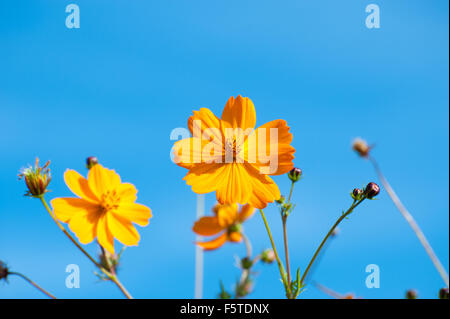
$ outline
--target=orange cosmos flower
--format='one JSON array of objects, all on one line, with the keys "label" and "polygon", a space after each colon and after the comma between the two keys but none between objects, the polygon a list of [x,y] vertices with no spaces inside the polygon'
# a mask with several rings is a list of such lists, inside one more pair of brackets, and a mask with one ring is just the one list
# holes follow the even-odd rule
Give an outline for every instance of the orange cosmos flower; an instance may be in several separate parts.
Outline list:
[{"label": "orange cosmos flower", "polygon": [[134,185],[127,183],[122,183],[119,175],[113,170],[105,168],[101,164],[96,164],[90,169],[87,180],[74,170],[67,170],[64,175],[65,182],[72,192],[82,198],[56,198],[51,201],[54,214],[60,221],[68,223],[69,227],[76,235],[81,243],[88,244],[96,238],[101,246],[114,255],[114,237],[126,246],[133,246],[138,244],[140,237],[133,223],[143,226],[147,226],[152,215],[150,209],[143,205],[135,203],[137,190]]},{"label": "orange cosmos flower", "polygon": [[215,216],[208,216],[202,217],[197,221],[195,223],[192,230],[199,235],[204,236],[212,236],[220,233],[219,236],[209,241],[203,242],[197,242],[197,244],[207,250],[213,250],[222,246],[226,241],[233,242],[242,242],[241,223],[253,215],[255,208],[247,204],[248,205],[243,206],[239,212],[237,204],[225,205],[221,205],[217,204],[213,209]]},{"label": "orange cosmos flower", "polygon": [[174,161],[180,166],[190,170],[184,178],[194,192],[201,194],[215,191],[218,202],[222,204],[247,203],[257,208],[264,208],[268,203],[280,198],[280,191],[269,175],[278,175],[287,173],[292,169],[295,149],[290,145],[293,139],[285,120],[274,120],[254,130],[256,122],[256,115],[254,105],[250,99],[239,95],[236,99],[232,96],[226,104],[220,119],[213,114],[209,109],[205,108],[195,111],[188,121],[188,126],[193,137],[181,140],[174,144]]}]

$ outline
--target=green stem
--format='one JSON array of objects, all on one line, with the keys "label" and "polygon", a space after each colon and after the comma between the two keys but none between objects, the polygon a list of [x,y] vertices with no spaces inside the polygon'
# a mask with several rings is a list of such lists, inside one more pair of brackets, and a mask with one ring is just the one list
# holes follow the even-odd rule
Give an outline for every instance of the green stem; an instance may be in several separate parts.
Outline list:
[{"label": "green stem", "polygon": [[95,266],[105,274],[110,280],[114,282],[125,296],[129,299],[133,299],[133,298],[123,285],[118,279],[116,275],[112,274],[103,267],[79,245],[77,241],[70,235],[64,227],[55,216],[42,195],[38,197],[50,215],[57,225],[62,231],[72,242],[89,260],[93,262]]},{"label": "green stem", "polygon": [[276,258],[282,280],[284,285],[285,285],[286,293],[286,294],[289,299],[290,293],[290,288],[285,281],[285,271],[282,263],[280,259],[271,233],[270,228],[267,221],[263,211],[262,209],[259,209],[260,212],[264,222],[267,232],[269,236],[272,247],[273,250]]},{"label": "green stem", "polygon": [[331,235],[335,229],[340,223],[340,222],[348,216],[362,201],[364,201],[365,197],[364,197],[358,201],[354,201],[349,209],[343,214],[342,214],[329,231],[325,237],[322,241],[312,258],[307,267],[301,279],[300,283],[302,286],[308,273],[312,266],[320,251],[323,247],[325,243]]},{"label": "green stem", "polygon": [[20,273],[16,272],[8,272],[8,275],[15,275],[20,277],[29,283],[47,296],[52,299],[57,299],[56,297],[41,287],[36,283],[26,276]]},{"label": "green stem", "polygon": [[284,239],[285,257],[286,261],[287,277],[288,283],[290,288],[291,282],[291,275],[289,257],[288,243],[287,234],[287,228],[286,224],[287,220],[287,216],[285,215],[283,216],[282,217],[283,231]]}]

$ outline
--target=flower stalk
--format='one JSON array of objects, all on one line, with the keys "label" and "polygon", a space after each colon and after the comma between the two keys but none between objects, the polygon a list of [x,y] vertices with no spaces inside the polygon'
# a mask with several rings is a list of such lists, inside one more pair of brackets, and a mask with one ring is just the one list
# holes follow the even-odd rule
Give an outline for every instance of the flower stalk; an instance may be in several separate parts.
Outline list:
[{"label": "flower stalk", "polygon": [[43,293],[48,297],[52,299],[57,299],[55,296],[40,286],[28,277],[21,273],[17,272],[8,272],[8,275],[15,275],[23,279],[33,286],[34,287]]}]

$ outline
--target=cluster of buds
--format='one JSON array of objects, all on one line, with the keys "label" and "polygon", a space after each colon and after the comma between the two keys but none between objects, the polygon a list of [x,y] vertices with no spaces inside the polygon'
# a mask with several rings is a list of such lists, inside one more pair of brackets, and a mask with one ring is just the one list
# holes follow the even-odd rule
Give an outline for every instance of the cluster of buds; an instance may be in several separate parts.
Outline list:
[{"label": "cluster of buds", "polygon": [[288,174],[289,179],[294,183],[300,180],[302,175],[302,170],[299,168],[293,168]]},{"label": "cluster of buds", "polygon": [[30,166],[27,168],[22,170],[20,174],[18,175],[20,179],[24,178],[28,190],[24,196],[36,197],[40,197],[44,195],[48,191],[47,188],[51,180],[51,176],[49,167],[50,161],[49,161],[42,167],[39,166],[39,160],[40,159],[36,158],[35,165],[34,167]]},{"label": "cluster of buds", "polygon": [[367,158],[369,155],[371,148],[367,143],[366,141],[360,138],[356,138],[353,142],[352,148],[362,157]]},{"label": "cluster of buds", "polygon": [[261,261],[265,263],[270,264],[274,262],[276,258],[274,251],[271,249],[265,249],[261,254]]},{"label": "cluster of buds", "polygon": [[0,282],[2,279],[6,280],[9,274],[8,268],[7,267],[5,263],[0,260]]}]

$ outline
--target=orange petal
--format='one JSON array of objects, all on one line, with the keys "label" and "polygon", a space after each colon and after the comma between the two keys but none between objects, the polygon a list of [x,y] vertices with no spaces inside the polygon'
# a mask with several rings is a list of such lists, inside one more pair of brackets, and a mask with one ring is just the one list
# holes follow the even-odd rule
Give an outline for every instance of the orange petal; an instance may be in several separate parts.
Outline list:
[{"label": "orange petal", "polygon": [[[114,254],[114,238],[109,229],[108,230],[107,218],[107,214],[102,214],[99,219],[97,225],[97,239],[100,245],[105,249],[112,254]],[[93,167],[100,165],[98,164]]]},{"label": "orange petal", "polygon": [[224,108],[221,118],[221,120],[227,123],[234,128],[240,128],[244,129],[250,128],[254,128],[256,123],[256,114],[255,109],[253,103],[249,98],[238,95],[235,100],[234,97],[230,97]]},{"label": "orange petal", "polygon": [[255,208],[248,204],[245,204],[241,209],[239,213],[238,220],[241,222],[245,221],[253,215],[255,211]]},{"label": "orange petal", "polygon": [[140,239],[140,235],[132,224],[131,222],[112,213],[107,213],[107,225],[112,235],[123,244],[127,246],[137,246]]},{"label": "orange petal", "polygon": [[89,171],[88,176],[88,183],[90,188],[95,195],[99,198],[109,189],[114,189],[120,186],[121,182],[120,176],[113,170],[108,169],[99,164],[95,164]]},{"label": "orange petal", "polygon": [[73,193],[80,197],[93,202],[98,202],[98,199],[89,187],[87,178],[86,179],[77,172],[73,170],[68,170],[64,174],[64,179],[66,184]]},{"label": "orange petal", "polygon": [[218,233],[224,229],[218,222],[218,218],[216,217],[212,217],[208,216],[206,217],[202,217],[197,221],[194,223],[193,230],[196,234],[204,236],[210,236],[214,235]]},{"label": "orange petal", "polygon": [[227,165],[220,164],[214,163],[209,164],[205,164],[197,165],[191,169],[184,178],[187,184],[191,186],[193,191],[198,194],[208,193],[214,191],[219,187],[226,181],[227,175]]},{"label": "orange petal", "polygon": [[248,171],[251,177],[249,180],[252,185],[253,192],[249,198],[248,203],[253,206],[257,208],[262,209],[266,207],[268,202],[272,202],[275,200],[279,199],[281,195],[278,187],[276,184],[269,176],[260,174],[254,167],[249,164],[246,164],[247,171]]},{"label": "orange petal", "polygon": [[194,137],[192,138],[187,138],[176,142],[173,147],[173,161],[178,165],[185,168],[190,169],[197,165],[201,163],[211,163],[213,162],[218,163],[222,161],[223,151],[223,147],[221,144],[217,144],[201,138]]},{"label": "orange petal", "polygon": [[204,242],[196,242],[196,244],[200,246],[205,250],[213,250],[218,248],[222,246],[227,240],[227,234],[226,232],[224,233],[218,237],[212,240]]},{"label": "orange petal", "polygon": [[228,204],[224,205],[218,205],[217,214],[217,218],[219,223],[222,227],[226,228],[234,223],[237,219],[237,211],[238,209],[237,204]]},{"label": "orange petal", "polygon": [[249,182],[249,176],[243,164],[235,163],[231,163],[229,164],[223,164],[226,168],[226,173],[222,176],[223,182],[219,185],[217,185],[217,189],[216,196],[219,203],[224,204],[238,203],[243,204],[247,203],[252,190],[251,184]]},{"label": "orange petal", "polygon": [[[267,123],[253,131],[247,139],[244,146],[245,152],[245,161],[250,163],[262,171],[263,174],[276,175],[285,174],[293,168],[293,162],[295,150],[290,144],[292,141],[292,135],[289,131],[286,121],[282,120],[276,120]],[[274,140],[275,137],[271,138],[271,132],[276,132],[276,139]],[[277,166],[274,167],[269,167],[270,164]]]},{"label": "orange petal", "polygon": [[[220,121],[212,112],[212,111],[207,108],[202,108],[198,111],[194,111],[192,116],[188,119],[188,127],[193,137],[199,138],[203,138],[206,129],[220,129]],[[214,136],[218,141],[222,139],[221,135]],[[216,133],[221,131],[210,131]],[[193,126],[195,122],[195,127]]]},{"label": "orange petal", "polygon": [[137,224],[141,226],[148,226],[149,220],[152,216],[151,209],[144,205],[139,204],[135,203],[120,203],[119,208],[115,211],[113,213],[120,217]]},{"label": "orange petal", "polygon": [[241,233],[237,232],[231,232],[228,236],[228,240],[232,242],[240,242],[242,241],[242,237]]},{"label": "orange petal", "polygon": [[75,233],[79,241],[83,244],[87,244],[92,242],[97,235],[97,226],[100,215],[98,211],[92,212],[85,211],[76,214],[70,219],[69,226],[70,230]]},{"label": "orange petal", "polygon": [[51,205],[53,209],[53,212],[57,218],[61,221],[66,223],[70,221],[71,218],[77,214],[81,213],[90,212],[98,212],[99,206],[91,202],[81,198],[56,198],[51,201]]}]

